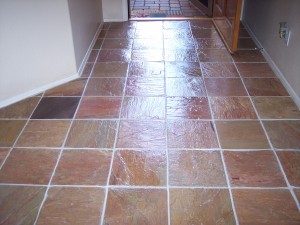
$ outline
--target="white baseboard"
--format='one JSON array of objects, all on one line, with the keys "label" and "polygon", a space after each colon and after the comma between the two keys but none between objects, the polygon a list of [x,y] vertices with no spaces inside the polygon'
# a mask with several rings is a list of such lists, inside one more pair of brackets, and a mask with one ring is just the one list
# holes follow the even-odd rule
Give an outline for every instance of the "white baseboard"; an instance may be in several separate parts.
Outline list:
[{"label": "white baseboard", "polygon": [[128,19],[118,18],[111,19],[109,18],[104,18],[104,22],[123,22],[128,21]]},{"label": "white baseboard", "polygon": [[293,89],[289,83],[286,79],[284,75],[280,70],[266,50],[265,50],[260,42],[257,38],[254,33],[249,26],[246,21],[243,20],[242,22],[244,26],[253,40],[257,46],[259,48],[260,48],[262,53],[266,60],[269,64],[275,74],[280,80],[300,110],[300,98]]}]

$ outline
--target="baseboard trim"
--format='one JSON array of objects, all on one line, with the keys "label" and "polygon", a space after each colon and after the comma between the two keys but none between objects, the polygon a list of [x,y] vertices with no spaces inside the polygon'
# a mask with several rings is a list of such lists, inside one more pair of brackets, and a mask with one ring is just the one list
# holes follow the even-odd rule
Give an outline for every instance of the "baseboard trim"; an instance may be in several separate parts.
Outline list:
[{"label": "baseboard trim", "polygon": [[121,18],[113,19],[106,18],[105,20],[104,18],[104,22],[124,22],[129,20],[127,19]]},{"label": "baseboard trim", "polygon": [[285,77],[271,57],[266,50],[265,50],[260,42],[254,33],[251,29],[247,22],[243,20],[242,22],[244,26],[255,43],[260,49],[262,53],[266,60],[269,64],[275,74],[280,80],[298,107],[300,110],[300,98],[293,89]]}]

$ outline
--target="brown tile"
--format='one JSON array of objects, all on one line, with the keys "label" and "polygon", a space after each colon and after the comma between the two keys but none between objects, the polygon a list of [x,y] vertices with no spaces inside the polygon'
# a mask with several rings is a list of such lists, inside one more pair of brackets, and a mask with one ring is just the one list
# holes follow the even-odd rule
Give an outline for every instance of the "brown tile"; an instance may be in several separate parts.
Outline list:
[{"label": "brown tile", "polygon": [[247,77],[252,78],[250,77],[257,78],[264,78],[271,77],[271,78],[275,77],[275,74],[267,63],[236,63],[236,65],[239,71],[241,76],[246,78]]},{"label": "brown tile", "polygon": [[223,43],[219,38],[215,39],[205,38],[199,38],[195,39],[195,44],[197,49],[225,49],[225,45]]},{"label": "brown tile", "polygon": [[82,73],[82,77],[89,77],[94,65],[94,63],[89,63],[87,62],[84,69]]},{"label": "brown tile", "polygon": [[205,79],[204,79],[207,90],[209,96],[247,96],[247,94],[242,82],[241,79],[237,78],[207,78]]},{"label": "brown tile", "polygon": [[97,58],[98,54],[99,54],[99,50],[92,50],[87,61],[89,63],[94,63]]},{"label": "brown tile", "polygon": [[77,79],[77,80],[66,83],[68,84],[61,85],[55,88],[49,90],[45,92],[45,96],[81,96],[85,87],[87,79]]},{"label": "brown tile", "polygon": [[163,50],[161,49],[158,49],[154,50],[133,50],[132,53],[131,60],[134,61],[163,61]]},{"label": "brown tile", "polygon": [[37,224],[42,225],[44,224],[49,225],[61,224],[62,222],[66,224],[72,224],[76,225],[83,224],[96,225],[100,224],[101,215],[102,207],[104,199],[104,190],[100,188],[88,188],[58,187],[49,189],[48,196],[42,208]]},{"label": "brown tile", "polygon": [[114,142],[116,133],[117,125],[116,121],[82,120],[76,120],[73,124],[70,131],[66,144],[67,147],[88,148],[110,148],[114,147]]},{"label": "brown tile", "polygon": [[130,65],[128,75],[130,77],[138,77],[142,76],[145,77],[160,78],[164,78],[164,63],[162,62],[148,62],[142,61],[140,62],[132,62]]},{"label": "brown tile", "polygon": [[198,77],[202,76],[200,67],[198,62],[165,62],[165,73],[166,77],[183,78],[194,77]]},{"label": "brown tile", "polygon": [[122,148],[150,148],[154,147],[158,149],[161,149],[165,147],[165,123],[160,121],[121,121],[119,129],[117,144],[117,147]]},{"label": "brown tile", "polygon": [[214,29],[194,29],[192,26],[192,32],[193,36],[195,39],[198,38],[215,39],[219,39],[219,36],[216,30]]},{"label": "brown tile", "polygon": [[253,40],[251,39],[253,38],[239,38],[238,41],[238,49],[241,50],[241,49],[246,50],[253,50],[257,48],[257,47]]},{"label": "brown tile", "polygon": [[36,120],[34,121],[30,121],[25,128],[18,141],[16,146],[21,147],[61,147],[65,138],[71,122],[70,121],[56,120]]},{"label": "brown tile", "polygon": [[158,31],[162,30],[163,26],[163,22],[161,21],[141,21],[143,22],[138,22],[136,28],[137,30],[141,30],[145,31],[152,30],[153,33],[153,30]]},{"label": "brown tile", "polygon": [[275,148],[280,149],[300,149],[300,121],[296,120],[298,121],[264,121],[263,123],[265,127],[270,138],[272,144]]},{"label": "brown tile", "polygon": [[41,100],[31,117],[31,119],[72,119],[78,106],[80,99],[79,97],[46,97]]},{"label": "brown tile", "polygon": [[[193,41],[193,39],[192,32],[188,29],[170,29],[166,30],[166,28],[163,32],[163,36],[165,40],[166,41],[170,41],[172,39],[183,39]],[[180,46],[177,47],[180,48]]]},{"label": "brown tile", "polygon": [[214,151],[193,151],[189,150],[185,151],[179,151],[169,151],[169,157],[168,155],[169,163],[169,184],[176,186],[226,186],[226,180],[221,157],[220,152]]},{"label": "brown tile", "polygon": [[45,150],[37,149],[33,150],[29,149],[13,149],[8,158],[4,164],[0,172],[0,182],[3,183],[29,184],[42,184],[46,185],[48,184],[57,161],[59,150]]},{"label": "brown tile", "polygon": [[108,32],[107,32],[105,37],[108,38],[124,38],[122,39],[134,38],[135,30],[136,29],[109,29]]},{"label": "brown tile", "polygon": [[93,47],[93,49],[101,49],[102,44],[104,39],[97,39]]},{"label": "brown tile", "polygon": [[46,189],[46,187],[22,186],[0,186],[0,203],[1,201],[0,210],[0,218],[1,224],[29,224],[34,224],[40,206],[43,200]]},{"label": "brown tile", "polygon": [[216,125],[221,146],[224,149],[268,149],[269,145],[267,139],[263,130],[259,122],[257,121],[216,121]]},{"label": "brown tile", "polygon": [[210,20],[191,20],[190,23],[191,28],[194,29],[210,29],[214,28],[214,25],[212,21]]},{"label": "brown tile", "polygon": [[164,21],[163,24],[163,29],[190,29],[189,21]]},{"label": "brown tile", "polygon": [[107,29],[102,29],[99,34],[98,37],[98,39],[103,38],[101,39],[105,38],[107,31]]},{"label": "brown tile", "polygon": [[139,29],[140,30],[136,30],[135,37],[135,38],[140,39],[148,39],[161,38],[161,39],[163,38],[163,34],[162,29],[155,29],[155,33],[153,29],[149,30],[145,30]]},{"label": "brown tile", "polygon": [[121,118],[134,119],[164,119],[165,117],[165,99],[161,97],[125,97],[123,102],[121,114]]},{"label": "brown tile", "polygon": [[288,92],[286,91],[284,87],[281,83],[279,79],[275,78],[246,78],[244,79],[245,85],[251,97],[252,96],[289,96]]},{"label": "brown tile", "polygon": [[188,49],[195,50],[195,43],[193,38],[182,38],[170,37],[172,38],[164,39],[164,49],[168,51],[175,51],[180,50],[185,51]]},{"label": "brown tile", "polygon": [[300,112],[298,108],[291,98],[289,97],[254,97],[253,100],[258,113],[262,119],[300,119]]},{"label": "brown tile", "polygon": [[86,96],[122,96],[125,82],[125,78],[91,78],[86,88],[86,90],[84,94]]},{"label": "brown tile", "polygon": [[132,49],[133,39],[120,39],[114,38],[116,39],[105,39],[101,48],[102,49]]},{"label": "brown tile", "polygon": [[218,145],[215,132],[213,127],[212,122],[206,121],[194,121],[172,120],[168,122],[168,147],[171,148],[217,148]]},{"label": "brown tile", "polygon": [[[108,23],[111,25],[106,29],[112,30],[117,29],[121,29],[126,30],[135,29],[137,25],[137,22],[135,21],[127,21],[125,22],[116,22]],[[106,27],[102,28],[105,29],[105,28]]]},{"label": "brown tile", "polygon": [[226,49],[199,49],[198,51],[198,55],[200,62],[232,62],[232,58],[231,56]]},{"label": "brown tile", "polygon": [[163,44],[163,40],[161,39],[134,39],[133,45],[133,49],[136,50],[146,50],[159,49],[163,49],[164,45]]},{"label": "brown tile", "polygon": [[210,97],[212,113],[215,119],[256,119],[257,117],[250,100],[248,97],[212,97],[211,99]]},{"label": "brown tile", "polygon": [[87,150],[64,150],[61,157],[53,179],[52,184],[59,185],[106,185],[108,177],[112,153],[109,151]]},{"label": "brown tile", "polygon": [[231,203],[230,196],[228,190],[214,189],[170,189],[170,210],[171,224],[173,225],[194,224],[192,225],[215,224],[219,224],[236,225],[235,221]]},{"label": "brown tile", "polygon": [[76,118],[119,118],[119,114],[121,106],[121,98],[109,97],[83,97],[81,102],[77,113]]},{"label": "brown tile", "polygon": [[176,50],[167,49],[164,53],[164,59],[165,61],[186,62],[198,62],[198,59],[196,51],[193,49],[182,49]]},{"label": "brown tile", "polygon": [[209,119],[211,118],[208,100],[206,97],[171,97],[167,98],[167,117],[173,119]]},{"label": "brown tile", "polygon": [[291,185],[300,187],[300,152],[294,151],[278,151],[277,154],[281,162],[281,164],[287,177],[289,182]]},{"label": "brown tile", "polygon": [[165,94],[164,85],[164,80],[163,78],[139,77],[131,77],[127,79],[127,81],[125,93],[126,96],[162,96]]},{"label": "brown tile", "polygon": [[202,75],[208,78],[220,77],[227,78],[232,78],[239,77],[239,75],[233,63],[201,63]]},{"label": "brown tile", "polygon": [[245,28],[241,28],[239,31],[239,37],[241,38],[245,38],[245,37],[249,38],[250,36],[246,29]]},{"label": "brown tile", "polygon": [[128,62],[130,61],[131,53],[131,49],[101,49],[99,55],[97,59],[97,62]]},{"label": "brown tile", "polygon": [[96,63],[92,74],[92,77],[125,77],[127,73],[128,65],[128,63],[124,62],[110,62],[108,63]]},{"label": "brown tile", "polygon": [[166,92],[167,96],[182,96],[186,97],[191,96],[196,96],[200,97],[202,96],[206,96],[205,86],[202,78],[198,77],[192,77],[194,78],[189,77],[191,78],[167,78],[166,81]]},{"label": "brown tile", "polygon": [[5,159],[8,154],[10,149],[8,148],[0,148],[0,165],[1,167],[2,163]]},{"label": "brown tile", "polygon": [[19,119],[25,119],[29,118],[40,99],[39,97],[32,97],[8,106],[0,109],[0,118]]},{"label": "brown tile", "polygon": [[110,189],[108,193],[107,205],[105,213],[104,224],[114,225],[121,224],[137,224],[158,225],[156,224],[164,225],[168,225],[167,195],[166,190],[154,189]]},{"label": "brown tile", "polygon": [[227,166],[228,174],[230,182],[232,186],[259,187],[282,187],[286,186],[285,181],[281,172],[277,161],[272,151],[269,150],[267,151],[238,152],[224,152],[224,159]]},{"label": "brown tile", "polygon": [[9,147],[13,146],[14,143],[18,136],[22,130],[26,122],[27,121],[21,120],[0,120],[0,147]]},{"label": "brown tile", "polygon": [[271,224],[285,224],[294,225],[299,224],[300,219],[300,215],[297,207],[291,195],[289,190],[232,190],[233,194],[233,197],[238,217],[240,224],[259,224],[264,225]]},{"label": "brown tile", "polygon": [[167,163],[165,151],[134,151],[122,150],[115,153],[115,157],[113,163],[112,171],[110,179],[110,185],[118,185],[155,186],[162,186],[166,185],[167,174],[166,167]]},{"label": "brown tile", "polygon": [[[300,189],[293,189],[294,192],[298,201],[299,204],[300,201]],[[298,206],[299,208],[299,205]]]},{"label": "brown tile", "polygon": [[233,60],[236,62],[266,62],[265,58],[259,50],[237,50],[232,56]]}]

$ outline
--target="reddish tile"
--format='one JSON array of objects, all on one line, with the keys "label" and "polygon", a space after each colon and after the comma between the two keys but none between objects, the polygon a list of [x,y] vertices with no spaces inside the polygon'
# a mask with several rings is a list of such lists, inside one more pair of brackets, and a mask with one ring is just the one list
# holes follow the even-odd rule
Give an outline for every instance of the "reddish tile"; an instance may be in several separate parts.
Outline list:
[{"label": "reddish tile", "polygon": [[86,88],[86,90],[84,94],[86,96],[122,96],[125,82],[125,78],[91,78]]},{"label": "reddish tile", "polygon": [[13,149],[9,157],[4,164],[0,172],[0,182],[3,183],[29,184],[42,184],[47,185],[50,179],[58,158],[59,150],[45,150],[37,149],[33,150],[29,149]]},{"label": "reddish tile", "polygon": [[12,147],[15,141],[19,135],[23,128],[26,122],[25,120],[0,120],[0,147]]},{"label": "reddish tile", "polygon": [[132,53],[131,60],[134,61],[163,61],[163,53],[162,49],[158,49],[154,50],[133,50]]},{"label": "reddish tile", "polygon": [[106,63],[96,63],[92,74],[92,77],[125,77],[127,72],[128,67],[128,63],[124,62],[108,62]]},{"label": "reddish tile", "polygon": [[161,39],[134,39],[133,45],[133,49],[136,50],[148,50],[159,49],[163,49],[163,40]]},{"label": "reddish tile", "polygon": [[233,60],[236,62],[266,62],[265,58],[259,50],[237,50],[232,56]]},{"label": "reddish tile", "polygon": [[179,50],[186,51],[188,49],[195,50],[195,44],[193,38],[179,38],[171,37],[173,38],[164,39],[164,49],[168,51],[175,51]]},{"label": "reddish tile", "polygon": [[182,96],[186,97],[191,96],[197,96],[199,97],[206,96],[205,86],[202,78],[198,77],[192,77],[194,78],[188,77],[190,78],[167,78],[166,81],[166,92],[167,96]]},{"label": "reddish tile", "polygon": [[131,77],[127,79],[127,81],[125,93],[126,96],[162,96],[165,94],[164,85],[164,79],[160,78],[137,77],[136,77]]},{"label": "reddish tile", "polygon": [[153,33],[154,31],[154,33],[158,31],[162,30],[163,26],[163,22],[161,21],[144,21],[137,23],[136,29],[138,30],[147,31],[152,30]]},{"label": "reddish tile", "polygon": [[[168,39],[164,41],[170,41],[172,39],[183,39],[192,41],[193,39],[192,32],[188,29],[167,29],[169,30],[164,30],[163,33],[164,39]],[[179,45],[178,47],[180,47]]]},{"label": "reddish tile", "polygon": [[120,39],[114,38],[116,39],[110,39],[106,38],[104,41],[102,46],[101,49],[132,49],[133,39]]},{"label": "reddish tile", "polygon": [[148,29],[143,29],[145,30],[140,29],[138,30],[136,30],[135,37],[135,38],[140,39],[148,39],[161,38],[161,39],[163,38],[163,34],[162,29],[154,29],[156,30],[150,29],[152,30]]},{"label": "reddish tile", "polygon": [[135,30],[136,29],[109,29],[106,34],[105,38],[134,38]]},{"label": "reddish tile", "polygon": [[222,40],[218,39],[219,38],[214,39],[206,38],[197,38],[199,39],[195,39],[195,44],[197,49],[225,49],[225,45],[223,44]]},{"label": "reddish tile", "polygon": [[289,96],[288,92],[286,91],[284,87],[281,83],[279,79],[275,78],[246,78],[244,79],[245,85],[251,97],[252,96]]},{"label": "reddish tile", "polygon": [[300,196],[300,189],[293,189],[294,192],[298,201],[298,206],[299,208]]},{"label": "reddish tile", "polygon": [[192,31],[193,37],[197,39],[198,38],[217,39],[219,39],[220,38],[216,30],[214,29],[194,29],[192,26]]},{"label": "reddish tile", "polygon": [[214,25],[212,21],[210,20],[191,20],[190,23],[191,28],[195,30],[196,29],[210,29],[214,28]]},{"label": "reddish tile", "polygon": [[174,30],[181,29],[187,29],[189,30],[190,28],[189,21],[164,21],[163,24],[163,29],[176,29]]},{"label": "reddish tile", "polygon": [[89,63],[94,63],[97,58],[98,54],[99,54],[99,50],[92,50],[87,61]]},{"label": "reddish tile", "polygon": [[193,77],[198,77],[202,76],[201,70],[198,62],[165,62],[165,73],[166,77],[182,78]]},{"label": "reddish tile", "polygon": [[277,154],[281,162],[281,164],[288,179],[288,180],[291,185],[300,187],[300,152],[292,151],[278,151]]},{"label": "reddish tile", "polygon": [[201,67],[203,76],[209,78],[219,77],[228,78],[232,78],[239,77],[239,75],[233,63],[201,63]]},{"label": "reddish tile", "polygon": [[7,156],[7,154],[8,154],[10,149],[8,148],[0,148],[0,166],[1,166],[3,161],[4,161]]},{"label": "reddish tile", "polygon": [[89,77],[94,65],[94,63],[89,63],[87,62],[81,76],[84,77]]},{"label": "reddish tile", "polygon": [[77,79],[77,80],[69,82],[65,84],[59,86],[55,88],[49,90],[45,92],[45,96],[81,96],[85,87],[87,79]]},{"label": "reddish tile", "polygon": [[186,62],[198,62],[198,59],[196,51],[193,49],[182,49],[176,50],[167,49],[164,53],[164,59],[165,61]]},{"label": "reddish tile", "polygon": [[102,44],[104,39],[97,39],[93,47],[93,49],[101,49]]},{"label": "reddish tile", "polygon": [[164,63],[162,62],[148,62],[142,61],[140,62],[132,62],[130,65],[128,75],[130,77],[145,77],[160,78],[164,78]]},{"label": "reddish tile", "polygon": [[200,62],[232,62],[232,58],[231,56],[226,49],[198,49],[198,55]]},{"label": "reddish tile", "polygon": [[205,79],[204,79],[207,90],[209,96],[247,96],[247,94],[242,82],[241,79],[237,78],[207,78]]},{"label": "reddish tile", "polygon": [[257,49],[257,47],[253,40],[251,39],[253,38],[239,38],[238,41],[238,49],[241,50],[253,50]]},{"label": "reddish tile", "polygon": [[241,76],[247,78],[245,77],[260,78],[275,77],[275,74],[267,63],[236,63],[236,65],[239,71]]},{"label": "reddish tile", "polygon": [[101,49],[99,55],[97,59],[97,62],[118,62],[116,61],[128,62],[130,61],[131,53],[131,49]]}]

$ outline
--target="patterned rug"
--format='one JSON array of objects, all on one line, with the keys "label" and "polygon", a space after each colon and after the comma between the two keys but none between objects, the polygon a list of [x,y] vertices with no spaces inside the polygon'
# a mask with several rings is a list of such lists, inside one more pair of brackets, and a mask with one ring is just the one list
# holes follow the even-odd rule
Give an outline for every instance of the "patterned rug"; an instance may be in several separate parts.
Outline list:
[{"label": "patterned rug", "polygon": [[176,18],[180,17],[184,17],[184,16],[181,10],[132,10],[131,13],[131,18],[170,18],[174,17]]}]

